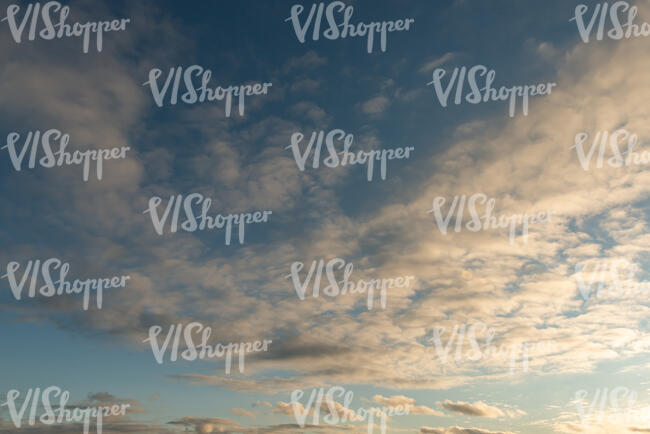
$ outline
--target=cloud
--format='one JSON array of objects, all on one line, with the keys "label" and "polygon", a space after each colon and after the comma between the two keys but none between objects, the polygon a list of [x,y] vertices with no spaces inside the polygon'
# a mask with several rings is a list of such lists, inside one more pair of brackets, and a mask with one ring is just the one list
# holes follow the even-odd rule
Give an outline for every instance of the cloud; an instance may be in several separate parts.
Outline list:
[{"label": "cloud", "polygon": [[[22,434],[77,434],[84,431],[84,425],[75,423],[71,424],[59,424],[45,425],[38,422],[35,426],[23,425],[18,429],[12,425],[0,424],[0,434],[15,434],[18,430]],[[102,432],[108,434],[132,433],[135,434],[149,434],[153,433],[160,434],[174,434],[179,432],[163,425],[132,422],[118,423],[104,421],[102,424]],[[97,431],[97,426],[91,423],[89,426],[89,432]]]},{"label": "cloud", "polygon": [[[527,374],[543,376],[596,372],[604,361],[639,363],[635,358],[647,350],[647,306],[634,299],[580,301],[573,273],[575,263],[586,257],[625,257],[636,263],[650,252],[645,203],[650,177],[644,167],[581,169],[574,150],[568,150],[577,131],[611,130],[620,125],[645,137],[650,136],[647,41],[630,39],[617,44],[580,44],[561,49],[555,67],[559,86],[549,97],[531,99],[530,115],[504,120],[505,107],[494,102],[496,114],[448,126],[449,134],[443,137],[433,124],[421,126],[422,143],[445,142],[409,165],[408,183],[398,178],[353,192],[354,206],[323,170],[300,173],[283,147],[292,133],[326,121],[327,107],[297,102],[287,119],[261,111],[226,123],[215,108],[205,106],[173,111],[175,122],[149,123],[150,117],[165,116],[165,111],[150,111],[151,99],[133,78],[145,76],[149,65],[174,64],[176,53],[194,53],[178,23],[153,17],[141,23],[143,31],[110,48],[99,59],[87,55],[88,69],[82,70],[51,45],[32,43],[9,47],[0,93],[8,128],[34,129],[43,125],[57,125],[70,131],[76,144],[136,143],[138,151],[132,160],[106,167],[103,183],[79,184],[79,174],[56,169],[11,174],[4,183],[3,232],[14,234],[28,227],[29,240],[8,243],[1,255],[4,262],[43,255],[63,255],[80,275],[132,274],[129,288],[106,297],[103,311],[80,312],[75,297],[6,303],[2,306],[22,321],[47,321],[65,333],[83,333],[148,353],[151,349],[141,343],[149,326],[209,317],[215,340],[274,338],[270,352],[246,362],[247,378],[194,374],[188,365],[179,365],[189,373],[171,376],[193,385],[223,388],[244,393],[272,394],[329,383],[371,385],[393,389],[442,389],[491,382],[509,385],[524,379],[519,355],[512,375],[508,355],[443,365],[432,347],[422,343],[436,324],[452,327],[480,319],[498,331],[496,345],[553,340],[556,348],[531,355]],[[219,209],[274,208],[273,229],[247,232],[247,245],[224,247],[214,234],[179,233],[158,238],[142,213],[151,194],[170,194],[199,190],[205,192]],[[354,279],[414,274],[417,283],[413,288],[390,291],[387,310],[364,311],[365,294],[299,299],[285,278],[291,261],[309,261],[327,256],[342,256],[354,264]],[[497,199],[497,213],[552,209],[558,212],[550,224],[531,226],[528,243],[508,243],[506,231],[454,232],[441,236],[427,211],[433,197],[481,191]],[[500,417],[512,410],[446,400],[460,414]],[[287,71],[311,70],[325,66],[328,60],[313,51],[286,62]],[[392,101],[370,93],[360,107],[369,114],[385,113]],[[425,72],[453,59],[449,53],[422,66]],[[292,83],[315,89],[315,83],[299,77]],[[134,49],[139,38],[156,39],[144,48]],[[433,414],[431,407],[414,406],[414,414]],[[62,54],[61,63],[53,64],[38,59],[51,60]],[[221,421],[204,421],[214,428]],[[288,370],[287,378],[273,377]]]},{"label": "cloud", "polygon": [[362,111],[367,114],[376,115],[383,113],[387,109],[390,104],[389,99],[383,96],[378,96],[368,100],[363,103],[361,107]]},{"label": "cloud", "polygon": [[354,431],[357,429],[353,426],[331,425],[319,424],[321,425],[306,424],[302,427],[297,424],[278,424],[259,428],[248,431],[241,431],[244,432],[248,432],[260,434],[263,433],[289,434],[317,432],[325,434],[334,434],[343,431]]},{"label": "cloud", "polygon": [[302,101],[297,103],[293,105],[290,109],[296,116],[302,117],[312,122],[319,127],[324,128],[326,127],[326,121],[328,118],[328,116],[323,109],[319,107],[315,104],[311,102]]},{"label": "cloud", "polygon": [[400,405],[402,406],[411,405],[415,405],[415,399],[400,395],[390,397],[386,397],[379,395],[373,395],[373,401],[383,406],[391,406],[395,407]]},{"label": "cloud", "polygon": [[[330,407],[326,401],[321,404],[321,411],[324,411],[325,413],[334,415],[351,422],[358,422],[364,420],[357,412],[335,401],[330,404],[334,407],[334,411],[331,411]],[[367,410],[378,417],[382,416],[386,417],[385,413],[379,409],[371,408]]]},{"label": "cloud", "polygon": [[320,56],[316,51],[310,51],[299,57],[294,57],[288,60],[285,65],[284,69],[285,73],[297,69],[312,69],[323,66],[327,63],[327,59]]},{"label": "cloud", "polygon": [[427,415],[442,417],[446,417],[448,416],[444,413],[426,406],[421,405],[417,405],[410,408],[410,414]]},{"label": "cloud", "polygon": [[169,424],[189,427],[193,427],[197,433],[220,433],[239,434],[243,433],[258,434],[266,433],[289,434],[299,432],[308,433],[314,431],[327,434],[332,434],[342,431],[354,430],[355,428],[350,425],[330,425],[322,424],[318,425],[310,424],[305,424],[303,428],[296,424],[280,424],[251,427],[240,426],[237,422],[228,419],[220,418],[196,417],[185,417],[183,418],[169,422]]},{"label": "cloud", "polygon": [[446,63],[454,58],[457,54],[449,52],[438,58],[428,62],[423,65],[419,68],[418,72],[423,73],[431,73],[433,69],[434,69]]},{"label": "cloud", "polygon": [[287,403],[283,402],[279,402],[276,404],[276,408],[275,412],[283,414],[289,416],[294,417],[296,410],[300,414],[304,412],[305,410],[303,406],[300,402]]},{"label": "cloud", "polygon": [[470,416],[476,416],[492,418],[496,418],[506,416],[499,408],[491,406],[480,401],[474,403],[464,402],[462,401],[454,402],[448,400],[439,403],[437,403],[447,410],[457,413]]},{"label": "cloud", "polygon": [[316,379],[312,380],[308,378],[235,378],[228,377],[210,376],[196,374],[170,375],[170,378],[181,380],[195,385],[216,386],[241,392],[266,392],[277,393],[299,389],[307,389],[324,385]]},{"label": "cloud", "polygon": [[409,414],[431,415],[434,416],[445,417],[446,415],[439,411],[423,405],[416,405],[415,399],[400,395],[389,397],[384,397],[380,395],[373,396],[373,401],[385,407],[409,406]]},{"label": "cloud", "polygon": [[253,412],[237,408],[233,408],[232,411],[233,414],[249,418],[255,418],[256,416]]},{"label": "cloud", "polygon": [[320,89],[323,84],[320,81],[308,78],[294,82],[291,86],[291,91],[297,93],[303,94],[311,92],[315,92],[316,90]]},{"label": "cloud", "polygon": [[216,432],[232,432],[242,429],[237,422],[229,419],[223,418],[191,417],[184,417],[184,418],[168,422],[167,424],[194,427],[197,433],[206,434]]},{"label": "cloud", "polygon": [[456,426],[452,427],[444,428],[440,428],[420,427],[420,433],[425,434],[515,434],[509,431],[494,431],[486,430],[478,428],[464,428]]}]

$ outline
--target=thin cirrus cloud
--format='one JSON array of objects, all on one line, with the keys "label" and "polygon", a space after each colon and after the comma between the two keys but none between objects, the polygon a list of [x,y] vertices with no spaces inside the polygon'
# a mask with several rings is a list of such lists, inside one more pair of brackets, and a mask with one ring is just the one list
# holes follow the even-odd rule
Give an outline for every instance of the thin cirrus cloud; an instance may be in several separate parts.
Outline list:
[{"label": "thin cirrus cloud", "polygon": [[418,72],[423,73],[430,73],[436,68],[440,67],[448,62],[458,56],[458,54],[449,52],[424,64],[419,68]]}]

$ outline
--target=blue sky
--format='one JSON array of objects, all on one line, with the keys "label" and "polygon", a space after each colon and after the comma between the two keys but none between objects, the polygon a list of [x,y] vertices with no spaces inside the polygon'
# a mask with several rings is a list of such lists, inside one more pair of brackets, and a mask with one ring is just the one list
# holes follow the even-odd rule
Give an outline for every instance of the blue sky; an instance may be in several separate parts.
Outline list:
[{"label": "blue sky", "polygon": [[[126,31],[105,33],[102,52],[83,53],[77,38],[14,42],[7,21],[0,23],[0,44],[5,60],[0,68],[0,126],[5,134],[55,128],[70,134],[72,150],[130,146],[126,159],[105,161],[103,180],[82,181],[80,166],[14,170],[7,150],[0,150],[0,265],[56,257],[70,263],[70,279],[131,275],[126,288],[105,290],[103,308],[84,311],[77,296],[15,300],[6,279],[0,280],[0,325],[6,350],[0,358],[0,402],[8,391],[55,385],[71,392],[71,403],[130,402],[136,410],[107,423],[104,432],[172,433],[177,432],[363,432],[364,426],[299,428],[287,406],[292,390],[340,385],[354,392],[354,409],[387,401],[416,403],[415,413],[389,420],[389,433],[621,433],[650,431],[650,419],[619,426],[581,424],[573,400],[576,392],[626,387],[637,392],[639,401],[628,407],[649,413],[648,295],[582,300],[574,277],[576,263],[623,259],[640,267],[635,280],[648,280],[648,178],[644,165],[582,169],[573,145],[575,134],[624,128],[640,137],[639,152],[647,143],[650,127],[647,38],[582,42],[572,18],[579,1],[353,1],[353,23],[414,18],[412,30],[388,34],[387,52],[366,52],[365,37],[299,42],[288,19],[295,1],[243,2],[69,2],[71,22],[130,18]],[[246,372],[225,375],[223,361],[156,362],[146,338],[150,326],[196,322],[212,326],[214,343],[273,339],[269,352],[246,358]],[[213,199],[212,214],[273,210],[269,223],[247,225],[245,244],[224,245],[222,230],[156,234],[146,211],[150,197],[197,193]],[[528,116],[508,117],[507,102],[441,106],[430,83],[433,69],[480,65],[496,70],[495,86],[557,82],[550,96],[531,97]],[[413,286],[389,292],[386,309],[366,310],[364,294],[299,299],[288,276],[291,264],[339,257],[354,265],[353,279],[414,275]],[[480,322],[495,329],[500,343],[553,341],[553,350],[532,356],[528,372],[508,373],[508,359],[442,364],[428,339],[436,326],[456,326]],[[247,97],[244,115],[225,116],[222,102],[156,106],[147,82],[150,69],[197,65],[212,71],[211,87],[272,82],[268,95]],[[288,147],[292,134],[335,129],[354,134],[353,150],[378,150],[414,146],[413,158],[389,161],[387,180],[366,181],[365,167],[298,168]],[[528,242],[509,243],[506,231],[452,232],[442,236],[429,209],[434,198],[479,193],[495,198],[497,215],[554,210],[551,223],[531,225]],[[0,433],[16,432],[5,406],[0,409]],[[641,23],[650,13],[648,2],[635,2]],[[51,427],[38,425],[23,432],[53,432]],[[80,426],[66,426],[55,432],[81,432]]]}]

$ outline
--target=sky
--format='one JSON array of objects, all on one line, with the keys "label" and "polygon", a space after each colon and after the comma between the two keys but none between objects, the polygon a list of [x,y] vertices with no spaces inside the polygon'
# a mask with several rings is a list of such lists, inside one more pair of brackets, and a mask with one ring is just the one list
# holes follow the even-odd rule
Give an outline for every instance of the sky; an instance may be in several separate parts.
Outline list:
[{"label": "sky", "polygon": [[[79,294],[15,298],[8,276],[0,279],[0,406],[14,389],[23,397],[31,389],[55,386],[70,392],[69,408],[129,403],[127,414],[104,419],[104,433],[366,433],[364,420],[332,425],[308,412],[307,425],[300,427],[295,412],[304,408],[313,389],[339,387],[353,393],[352,409],[409,404],[410,414],[388,417],[388,433],[485,434],[508,433],[650,433],[649,293],[583,297],[582,282],[593,277],[591,270],[616,263],[627,282],[650,281],[648,174],[644,163],[617,166],[607,163],[614,150],[604,146],[604,165],[596,165],[599,149],[585,171],[575,143],[577,134],[588,134],[584,149],[588,152],[597,133],[624,130],[639,137],[635,151],[642,153],[650,138],[650,47],[648,37],[596,38],[583,42],[574,14],[581,2],[570,0],[528,0],[344,1],[354,9],[350,23],[414,19],[408,30],[388,33],[385,53],[377,40],[370,54],[364,37],[313,40],[310,26],[301,43],[290,20],[292,7],[303,4],[300,26],[314,3],[293,1],[90,1],[61,2],[70,7],[69,23],[129,19],[123,31],[104,32],[101,52],[92,41],[86,54],[81,38],[27,39],[30,23],[18,44],[7,20],[0,21],[0,133],[0,275],[18,262],[20,279],[28,261],[57,258],[71,266],[67,280],[130,276],[124,287],[104,289],[101,310],[92,294],[86,311]],[[79,165],[28,168],[15,169],[7,146],[11,132],[20,134],[19,151],[28,132],[54,129],[70,135],[69,151],[129,146],[124,158],[105,160],[100,181],[92,164],[87,182]],[[507,101],[453,104],[442,106],[431,83],[435,69],[444,68],[443,88],[455,69],[479,65],[495,71],[494,87],[556,83],[549,94],[530,97],[527,116],[519,108],[509,117]],[[151,197],[161,197],[160,217],[171,196],[195,193],[211,199],[210,216],[271,210],[266,222],[246,224],[243,244],[235,228],[229,246],[221,229],[156,233],[149,208]],[[267,350],[246,355],[243,373],[235,362],[227,374],[223,358],[157,362],[148,338],[152,327],[161,327],[160,345],[172,325],[195,322],[211,328],[210,345],[270,340]],[[270,83],[267,94],[246,96],[243,116],[235,103],[228,117],[222,101],[157,105],[148,81],[153,68],[163,71],[156,84],[161,88],[171,68],[196,65],[211,71],[210,88]],[[313,166],[312,157],[301,171],[290,147],[297,132],[303,134],[302,153],[313,133],[337,130],[353,135],[353,152],[413,147],[409,158],[388,160],[386,176],[367,179],[366,165]],[[292,263],[305,264],[298,278],[303,283],[313,262],[338,258],[353,266],[351,281],[413,276],[408,286],[388,288],[385,303],[367,307],[367,294],[307,295],[302,300],[291,279]],[[454,196],[494,198],[496,216],[553,211],[550,221],[531,224],[526,241],[519,230],[512,243],[505,228],[467,231],[468,212],[458,232],[454,213],[445,235],[435,220],[435,198],[445,198],[441,216],[446,217]],[[0,407],[0,433],[80,433],[81,423],[15,426],[7,405]],[[493,347],[517,348],[535,342],[527,359],[487,351],[490,339]],[[650,21],[649,1],[628,2],[639,9],[635,24]],[[0,19],[17,3],[20,21],[29,2],[3,2]],[[470,327],[484,358],[470,358]],[[454,329],[464,331],[464,347],[449,339]],[[598,2],[587,0],[586,25]],[[291,400],[293,391],[305,391],[299,405]]]}]

